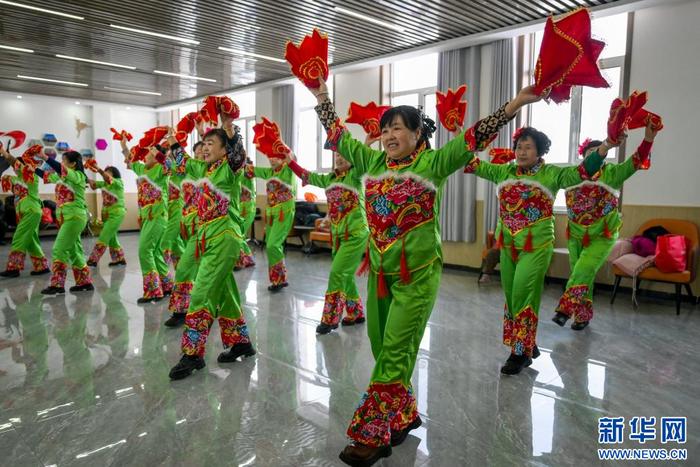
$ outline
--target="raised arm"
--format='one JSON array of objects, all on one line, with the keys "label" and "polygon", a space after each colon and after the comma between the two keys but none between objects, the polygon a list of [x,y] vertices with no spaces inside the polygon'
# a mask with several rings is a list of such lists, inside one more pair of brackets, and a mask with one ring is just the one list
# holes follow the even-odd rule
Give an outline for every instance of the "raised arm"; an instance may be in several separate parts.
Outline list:
[{"label": "raised arm", "polygon": [[290,152],[285,160],[288,166],[301,181],[303,186],[310,185],[316,186],[322,188],[327,188],[333,181],[335,177],[331,174],[319,174],[308,171],[302,167],[291,157],[291,153]]}]

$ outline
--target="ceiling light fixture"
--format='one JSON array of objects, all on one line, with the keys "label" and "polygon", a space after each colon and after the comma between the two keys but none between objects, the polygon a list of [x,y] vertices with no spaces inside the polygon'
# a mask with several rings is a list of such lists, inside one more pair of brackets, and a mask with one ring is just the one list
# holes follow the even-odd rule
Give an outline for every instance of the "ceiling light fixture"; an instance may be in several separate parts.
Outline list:
[{"label": "ceiling light fixture", "polygon": [[337,12],[346,14],[378,25],[394,30],[398,32],[404,32],[407,30],[403,27],[395,24],[389,23],[379,19],[365,15],[361,13],[351,10],[346,9],[341,7],[334,7],[334,10]]},{"label": "ceiling light fixture", "polygon": [[22,99],[23,97],[21,95],[17,95],[17,99]]},{"label": "ceiling light fixture", "polygon": [[83,83],[71,82],[59,80],[45,78],[35,77],[23,75],[17,75],[17,77],[23,79],[39,81],[46,82],[61,84],[77,86],[88,87],[88,84]]},{"label": "ceiling light fixture", "polygon": [[84,62],[102,65],[134,70],[136,69],[136,67],[124,65],[108,62],[99,61],[95,60],[76,57],[58,54],[54,55],[58,58]]},{"label": "ceiling light fixture", "polygon": [[131,90],[119,88],[115,88],[106,86],[103,89],[116,92],[131,93],[149,95],[161,96],[162,94],[158,92],[147,91],[137,90]]},{"label": "ceiling light fixture", "polygon": [[175,36],[148,31],[139,29],[110,24],[110,27],[117,29],[128,31],[151,36],[156,37],[173,40],[189,44],[199,45],[199,41],[194,40]]},{"label": "ceiling light fixture", "polygon": [[219,46],[218,49],[219,50],[242,55],[254,57],[267,60],[274,61],[280,63],[286,63],[285,59],[281,59],[273,57],[240,50],[224,47]]},{"label": "ceiling light fixture", "polygon": [[44,13],[75,19],[80,20],[84,20],[84,17],[65,13],[47,9],[37,7],[4,0],[0,0],[0,4],[8,5]]},{"label": "ceiling light fixture", "polygon": [[154,70],[153,73],[163,75],[178,77],[186,79],[191,79],[204,81],[209,82],[216,83],[216,80],[212,79],[183,74],[163,71],[158,70]]},{"label": "ceiling light fixture", "polygon": [[80,105],[80,102],[79,101],[75,101],[75,105]]},{"label": "ceiling light fixture", "polygon": [[16,47],[3,45],[0,45],[0,49],[4,49],[8,50],[15,51],[30,53],[34,53],[34,50],[30,49]]}]

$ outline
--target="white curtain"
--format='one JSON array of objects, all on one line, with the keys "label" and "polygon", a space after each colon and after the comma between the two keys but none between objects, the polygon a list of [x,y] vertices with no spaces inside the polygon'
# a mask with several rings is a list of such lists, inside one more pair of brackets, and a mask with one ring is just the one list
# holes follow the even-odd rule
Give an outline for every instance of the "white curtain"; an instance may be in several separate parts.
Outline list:
[{"label": "white curtain", "polygon": [[[492,74],[492,87],[490,103],[491,110],[495,111],[504,103],[512,99],[515,93],[515,83],[513,53],[513,39],[505,39],[491,43],[494,47]],[[491,182],[483,181],[486,185],[484,203],[484,239],[486,240],[488,231],[496,228],[498,217],[498,203],[495,185]],[[511,136],[515,130],[514,120],[501,129],[497,138],[493,143],[493,147],[511,147]]]},{"label": "white curtain", "polygon": [[[449,241],[474,242],[476,237],[476,182],[475,177],[467,177],[459,170],[449,177],[444,187],[440,214],[441,236],[443,241]],[[467,91],[464,97],[468,104],[465,119],[465,127],[471,126],[478,119],[481,61],[481,54],[480,45],[466,48],[443,52],[439,54],[438,77],[438,89],[442,92],[446,92],[449,87],[455,90],[463,84],[467,84]],[[438,128],[435,140],[437,147],[441,147],[454,136],[438,123]]]}]

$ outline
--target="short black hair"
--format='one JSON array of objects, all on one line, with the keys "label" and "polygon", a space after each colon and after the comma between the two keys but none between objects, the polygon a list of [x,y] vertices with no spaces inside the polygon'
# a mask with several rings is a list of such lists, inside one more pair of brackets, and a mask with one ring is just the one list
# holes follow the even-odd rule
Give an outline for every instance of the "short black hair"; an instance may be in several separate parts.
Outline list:
[{"label": "short black hair", "polygon": [[204,145],[203,141],[199,141],[194,144],[192,149],[193,153],[197,150],[197,148]]},{"label": "short black hair", "polygon": [[519,141],[528,137],[532,139],[535,143],[537,151],[539,157],[542,157],[549,152],[551,145],[551,141],[546,134],[532,127],[523,127],[517,135],[517,137],[513,141],[513,149],[515,150]]},{"label": "short black hair", "polygon": [[105,171],[110,173],[111,174],[113,178],[120,179],[121,179],[121,175],[119,169],[113,166],[109,166],[105,168]]},{"label": "short black hair", "polygon": [[226,146],[229,138],[225,130],[221,128],[214,128],[209,130],[204,137],[204,140],[211,139],[215,138],[219,140],[222,146]]},{"label": "short black hair", "polygon": [[412,131],[421,130],[418,146],[423,142],[426,144],[426,148],[430,148],[430,144],[429,140],[436,130],[436,125],[434,121],[425,115],[422,111],[415,107],[406,105],[401,105],[388,109],[382,116],[380,122],[380,128],[384,129],[393,123],[397,116],[400,117],[406,127]]}]

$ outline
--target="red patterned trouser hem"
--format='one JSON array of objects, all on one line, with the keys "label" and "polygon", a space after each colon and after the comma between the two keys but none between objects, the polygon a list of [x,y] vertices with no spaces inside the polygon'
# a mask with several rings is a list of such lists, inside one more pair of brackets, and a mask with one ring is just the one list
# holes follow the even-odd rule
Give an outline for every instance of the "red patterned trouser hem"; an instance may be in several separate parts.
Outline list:
[{"label": "red patterned trouser hem", "polygon": [[78,286],[90,284],[92,283],[90,269],[86,266],[80,268],[72,268],[75,281]]},{"label": "red patterned trouser hem", "polygon": [[48,261],[46,257],[45,256],[39,257],[30,256],[33,268],[33,271],[44,271],[48,269],[49,267]]},{"label": "red patterned trouser hem", "polygon": [[282,260],[277,263],[269,267],[269,278],[271,285],[279,285],[283,284],[287,282],[287,273],[286,266],[284,260]]},{"label": "red patterned trouser hem", "polygon": [[503,326],[503,343],[511,348],[511,352],[516,355],[525,355],[530,357],[536,344],[536,335],[538,322],[538,318],[531,306],[528,305],[513,317],[509,315],[507,306],[504,311]]},{"label": "red patterned trouser hem", "polygon": [[6,270],[11,271],[21,271],[24,269],[25,257],[26,256],[24,252],[16,251],[11,251],[9,255]]},{"label": "red patterned trouser hem", "polygon": [[64,287],[66,279],[67,271],[67,264],[60,261],[54,260],[52,264],[52,275],[50,281],[50,287]]},{"label": "red patterned trouser hem", "polygon": [[112,262],[120,262],[125,261],[125,258],[123,248],[119,247],[120,248],[114,248],[110,247],[109,249],[110,253],[110,257]]},{"label": "red patterned trouser hem", "polygon": [[161,287],[160,276],[156,271],[151,271],[143,275],[143,286],[144,298],[154,298],[163,297],[163,291]]},{"label": "red patterned trouser hem", "polygon": [[593,316],[593,310],[592,301],[589,297],[589,287],[586,285],[578,285],[567,288],[561,298],[558,305],[556,311],[564,314],[569,317],[573,317],[576,322],[581,322],[590,321]]},{"label": "red patterned trouser hem", "polygon": [[193,287],[193,282],[179,282],[174,284],[171,297],[170,297],[168,309],[172,313],[179,313],[183,314],[188,312],[191,296],[191,291]]},{"label": "red patterned trouser hem", "polygon": [[101,242],[97,242],[94,247],[88,259],[88,263],[98,263],[107,248],[107,246]]}]

